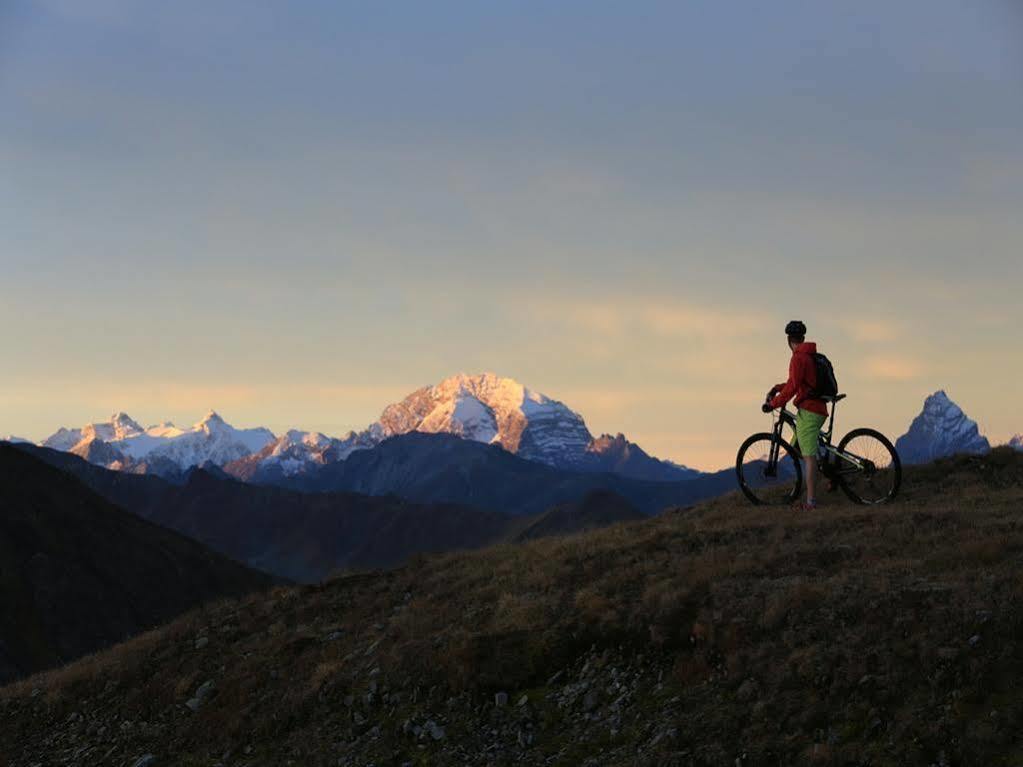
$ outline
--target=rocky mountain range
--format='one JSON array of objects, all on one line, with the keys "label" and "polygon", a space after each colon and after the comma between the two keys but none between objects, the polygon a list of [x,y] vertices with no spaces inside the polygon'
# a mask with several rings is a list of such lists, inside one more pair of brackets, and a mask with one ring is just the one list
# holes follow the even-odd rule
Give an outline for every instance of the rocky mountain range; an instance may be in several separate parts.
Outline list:
[{"label": "rocky mountain range", "polygon": [[675,481],[697,477],[701,472],[652,457],[621,434],[592,436],[582,417],[564,404],[529,389],[511,379],[486,373],[478,375],[455,375],[434,386],[426,386],[384,409],[379,420],[360,432],[351,432],[342,438],[332,438],[321,433],[292,430],[278,437],[266,428],[236,429],[212,411],[192,427],[184,430],[168,422],[144,428],[123,412],[112,415],[109,421],[76,428],[62,428],[40,443],[43,447],[72,452],[99,466],[136,473],[151,473],[178,481],[190,467],[208,465],[220,467],[235,477],[259,484],[280,484],[290,478],[313,473],[322,466],[344,460],[356,451],[372,448],[391,437],[414,432],[450,434],[469,441],[498,445],[509,453],[556,468],[590,472],[609,472],[632,478],[659,481]]},{"label": "rocky mountain range", "polygon": [[908,431],[896,440],[896,448],[904,464],[923,463],[960,453],[969,454],[987,453],[990,449],[990,443],[980,433],[976,422],[968,418],[960,407],[951,400],[944,390],[939,390],[926,398],[922,411],[912,422]]},{"label": "rocky mountain range", "polygon": [[[225,422],[214,410],[187,430],[167,421],[145,429],[124,413],[113,414],[109,421],[72,428],[62,428],[40,443],[44,446],[73,453],[94,464],[121,471],[154,474],[180,483],[192,467],[201,466],[255,484],[306,489],[337,485],[330,477],[346,476],[343,486],[359,484],[359,492],[368,492],[369,481],[354,483],[351,469],[339,468],[353,455],[377,447],[389,439],[413,433],[449,435],[470,443],[496,446],[508,454],[552,468],[584,473],[607,473],[631,479],[659,482],[676,482],[701,477],[701,472],[651,456],[622,434],[592,436],[582,417],[564,404],[533,391],[514,380],[486,373],[472,376],[460,374],[418,390],[384,409],[379,420],[362,430],[337,438],[314,431],[291,430],[277,437],[267,428],[238,429]],[[960,452],[984,452],[991,447],[976,426],[942,390],[926,398],[923,410],[896,444],[905,463],[919,463]],[[1009,444],[1023,450],[1023,436],[1017,435]]]},{"label": "rocky mountain range", "polygon": [[116,413],[106,422],[88,424],[80,428],[62,428],[41,442],[41,446],[73,453],[97,465],[135,473],[150,473],[172,478],[178,478],[191,467],[209,464],[220,466],[260,451],[275,440],[274,434],[265,428],[237,429],[227,423],[212,409],[204,418],[188,429],[180,429],[169,421],[145,428],[123,412]]},{"label": "rocky mountain range", "polygon": [[1016,450],[1023,451],[1023,433],[1014,435],[1009,441],[1008,445]]}]

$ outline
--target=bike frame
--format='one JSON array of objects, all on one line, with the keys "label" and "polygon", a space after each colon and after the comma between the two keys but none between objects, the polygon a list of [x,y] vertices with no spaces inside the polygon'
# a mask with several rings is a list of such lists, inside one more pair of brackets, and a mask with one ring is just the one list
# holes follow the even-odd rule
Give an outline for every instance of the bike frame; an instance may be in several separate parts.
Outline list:
[{"label": "bike frame", "polygon": [[[838,474],[852,474],[865,471],[872,472],[876,469],[872,461],[857,455],[847,450],[841,450],[831,442],[831,438],[833,431],[837,401],[832,401],[830,419],[826,430],[822,429],[819,436],[819,446],[826,451],[825,463],[832,459]],[[783,407],[779,410],[772,429],[775,438],[772,442],[765,474],[769,477],[776,477],[783,430],[786,423],[791,428],[794,436],[796,431],[795,414]],[[838,462],[839,457],[846,463]],[[797,444],[794,439],[789,443]],[[848,466],[850,468],[838,468]]]}]

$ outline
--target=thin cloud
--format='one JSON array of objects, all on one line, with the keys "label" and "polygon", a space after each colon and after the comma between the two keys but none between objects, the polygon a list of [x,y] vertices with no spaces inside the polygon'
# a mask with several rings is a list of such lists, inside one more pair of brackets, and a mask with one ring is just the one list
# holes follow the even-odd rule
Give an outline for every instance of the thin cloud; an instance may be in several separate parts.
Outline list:
[{"label": "thin cloud", "polygon": [[553,299],[538,302],[534,307],[534,314],[549,321],[559,322],[572,328],[612,337],[646,335],[664,338],[718,339],[756,334],[764,326],[765,318],[747,312],[705,307],[690,303],[638,297],[624,299],[586,300],[569,301]]},{"label": "thin cloud", "polygon": [[655,304],[647,308],[642,317],[647,329],[661,335],[677,337],[711,337],[715,338],[744,336],[756,333],[764,324],[763,318],[753,316],[748,314],[681,304]]},{"label": "thin cloud", "polygon": [[864,343],[884,343],[896,341],[901,335],[901,330],[893,323],[882,320],[872,321],[855,321],[849,324],[847,331],[854,340]]},{"label": "thin cloud", "polygon": [[892,381],[908,381],[918,378],[924,370],[919,362],[909,359],[889,357],[873,357],[866,360],[865,368],[869,376],[876,379]]}]

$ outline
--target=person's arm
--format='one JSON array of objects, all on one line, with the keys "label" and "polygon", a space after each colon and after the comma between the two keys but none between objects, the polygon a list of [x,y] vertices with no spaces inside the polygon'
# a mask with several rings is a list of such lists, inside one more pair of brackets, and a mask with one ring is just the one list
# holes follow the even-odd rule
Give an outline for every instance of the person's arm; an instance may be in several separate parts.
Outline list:
[{"label": "person's arm", "polygon": [[779,386],[776,395],[770,400],[769,404],[772,409],[782,407],[796,394],[799,379],[797,376],[797,355],[793,355],[790,361],[788,380]]}]

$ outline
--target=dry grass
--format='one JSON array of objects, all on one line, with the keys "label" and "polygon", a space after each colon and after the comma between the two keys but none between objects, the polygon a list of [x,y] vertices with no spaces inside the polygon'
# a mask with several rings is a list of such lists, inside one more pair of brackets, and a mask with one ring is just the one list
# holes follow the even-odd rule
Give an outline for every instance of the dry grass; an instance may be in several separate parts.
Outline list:
[{"label": "dry grass", "polygon": [[[594,644],[661,658],[683,704],[687,736],[743,743],[746,751],[810,764],[928,763],[942,752],[956,764],[998,764],[997,755],[1010,752],[1023,725],[1023,695],[1007,682],[1023,669],[1023,506],[1023,456],[998,450],[986,459],[957,459],[909,471],[901,500],[887,507],[869,510],[829,496],[818,511],[798,518],[786,509],[751,507],[734,494],[691,508],[583,534],[480,550],[418,557],[402,568],[384,573],[354,574],[320,586],[292,588],[209,606],[111,650],[0,690],[8,742],[27,749],[34,743],[32,689],[41,690],[48,717],[57,722],[82,699],[100,699],[106,688],[132,694],[125,717],[150,718],[187,697],[207,678],[217,677],[219,705],[164,736],[183,749],[214,750],[241,736],[289,745],[313,739],[342,696],[363,691],[375,667],[381,684],[421,695],[431,691],[484,693],[532,688]],[[755,678],[759,699],[770,701],[771,717],[751,713],[754,702],[736,700],[735,689],[748,678]],[[193,649],[199,635],[210,638],[206,649]],[[995,706],[999,717],[977,724]]]}]

